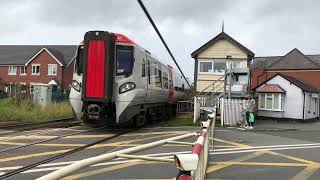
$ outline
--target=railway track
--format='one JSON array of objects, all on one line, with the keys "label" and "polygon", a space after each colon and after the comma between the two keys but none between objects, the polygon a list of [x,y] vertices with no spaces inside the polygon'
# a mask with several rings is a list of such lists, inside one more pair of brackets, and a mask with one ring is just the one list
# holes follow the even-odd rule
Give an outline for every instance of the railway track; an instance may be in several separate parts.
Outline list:
[{"label": "railway track", "polygon": [[106,128],[106,126],[102,127],[86,130],[78,132],[71,133],[59,136],[52,138],[39,141],[38,141],[24,145],[19,146],[5,149],[1,150],[0,149],[0,153],[8,152],[11,151],[19,149],[30,146],[39,144],[55,140],[60,139],[71,136],[76,135],[82,134],[84,133],[91,132],[97,130]]},{"label": "railway track", "polygon": [[18,132],[32,130],[41,128],[52,127],[67,127],[79,125],[81,124],[81,121],[77,121],[73,119],[75,118],[66,118],[62,119],[54,120],[46,122],[27,123],[11,124],[7,124],[1,125],[0,123],[0,129],[11,130],[15,130],[11,132],[8,132],[0,133],[0,135],[6,135],[13,134]]},{"label": "railway track", "polygon": [[[104,142],[115,138],[133,131],[133,129],[131,130],[125,130],[122,132],[112,135],[112,136],[101,139],[85,145],[75,148],[64,153],[59,154],[40,161],[22,167],[18,169],[14,170],[2,175],[0,175],[0,179],[3,179],[11,177],[20,173],[31,169],[43,164],[62,158],[69,155],[80,151],[93,146]],[[7,149],[0,151],[0,153],[2,152],[6,152],[37,144],[41,143],[46,142],[57,139],[82,133],[84,133],[84,131],[82,132],[78,132],[65,135],[50,139],[33,143],[28,144],[23,146],[16,147],[9,149]],[[102,128],[97,128],[86,131],[86,132],[104,128],[105,127],[100,127]]]}]

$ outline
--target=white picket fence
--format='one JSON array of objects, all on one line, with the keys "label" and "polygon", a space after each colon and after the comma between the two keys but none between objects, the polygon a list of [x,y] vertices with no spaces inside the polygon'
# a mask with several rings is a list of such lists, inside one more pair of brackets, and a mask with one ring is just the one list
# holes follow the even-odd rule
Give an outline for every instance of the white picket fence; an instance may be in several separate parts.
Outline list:
[{"label": "white picket fence", "polygon": [[228,99],[221,98],[220,101],[221,122],[221,126],[235,126],[240,123],[240,118],[242,109],[242,105],[246,102],[246,100]]}]

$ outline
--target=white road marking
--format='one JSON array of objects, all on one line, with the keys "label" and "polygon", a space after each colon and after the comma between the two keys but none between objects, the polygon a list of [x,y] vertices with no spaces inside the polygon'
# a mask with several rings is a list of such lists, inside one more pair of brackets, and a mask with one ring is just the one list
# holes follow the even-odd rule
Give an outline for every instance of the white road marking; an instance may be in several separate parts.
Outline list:
[{"label": "white road marking", "polygon": [[300,149],[306,149],[319,148],[320,146],[320,145],[318,146],[304,146],[288,147],[271,148],[252,149],[236,151],[217,152],[213,152],[209,154],[215,155],[228,154],[245,153],[249,152],[264,151],[274,151],[283,150]]},{"label": "white road marking", "polygon": [[[244,148],[233,148],[214,150],[214,152],[211,151],[210,155],[228,154],[245,153],[249,152],[262,151],[269,151],[267,150],[275,151],[280,150],[301,149],[320,148],[320,143],[313,143],[311,144],[293,144],[281,145],[263,146],[259,146]],[[68,165],[79,161],[66,161],[68,162],[49,163],[41,165],[34,169],[29,170],[22,173],[32,173],[39,172],[56,170],[65,167],[65,165]],[[171,158],[173,155],[180,154],[190,153],[192,151],[182,151],[178,152],[157,153],[153,154],[143,154],[140,156],[160,157],[164,157]],[[91,166],[93,167],[100,166],[104,166],[117,164],[136,161],[142,161],[140,160],[124,160],[124,158],[117,158],[110,162],[101,163]],[[1,171],[15,170],[24,166],[14,166],[12,167],[6,167],[0,168],[0,175],[6,173]]]},{"label": "white road marking", "polygon": [[320,145],[320,143],[311,143],[309,144],[294,144],[278,145],[262,146],[245,147],[237,148],[229,148],[214,150],[214,152],[226,151],[241,150],[254,149],[269,148],[286,147],[297,147],[304,146],[302,147],[307,146],[315,146]]},{"label": "white road marking", "polygon": [[[59,169],[65,167],[60,165],[67,165],[78,162],[79,161],[69,161],[65,162],[51,163],[40,165],[35,169],[31,169],[21,173],[30,173],[46,171],[50,171]],[[92,166],[92,167],[101,166],[105,166],[110,165],[123,163],[130,162],[139,161],[143,161],[141,160],[123,160],[126,158],[119,158],[115,159],[111,162],[100,163]],[[179,152],[162,153],[152,154],[145,154],[140,156],[148,156],[152,157],[155,156],[165,158],[169,158],[176,154],[180,154],[189,153],[192,151],[183,151]],[[22,166],[16,166],[12,167],[8,167],[0,168],[0,171],[13,170],[14,170],[24,167]],[[45,168],[40,168],[42,167],[47,167]],[[50,166],[54,166],[55,167],[50,167]],[[2,173],[1,171],[0,173]],[[168,156],[169,155],[171,156]]]},{"label": "white road marking", "polygon": [[13,170],[18,169],[24,167],[22,166],[15,166],[11,167],[8,167],[0,168],[0,171]]}]

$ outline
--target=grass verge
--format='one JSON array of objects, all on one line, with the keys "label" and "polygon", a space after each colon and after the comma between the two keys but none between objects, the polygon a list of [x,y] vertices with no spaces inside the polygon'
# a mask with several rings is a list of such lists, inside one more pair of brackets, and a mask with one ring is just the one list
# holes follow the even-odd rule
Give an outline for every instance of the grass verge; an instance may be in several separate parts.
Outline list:
[{"label": "grass verge", "polygon": [[69,101],[57,102],[50,105],[46,107],[42,107],[39,105],[34,103],[27,100],[5,99],[1,99],[0,102],[0,122],[18,121],[21,122],[43,122],[58,119],[72,117],[72,109],[70,104]]}]

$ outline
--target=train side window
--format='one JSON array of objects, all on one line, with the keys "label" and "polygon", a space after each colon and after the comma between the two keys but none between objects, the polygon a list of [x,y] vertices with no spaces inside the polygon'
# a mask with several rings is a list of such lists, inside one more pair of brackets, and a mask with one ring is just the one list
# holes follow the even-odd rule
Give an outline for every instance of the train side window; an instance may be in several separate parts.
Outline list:
[{"label": "train side window", "polygon": [[154,62],[154,76],[157,76],[157,62]]},{"label": "train side window", "polygon": [[84,47],[83,46],[79,46],[77,53],[76,60],[76,71],[78,75],[82,74],[83,72],[83,63],[84,53],[83,55],[84,51]]},{"label": "train side window", "polygon": [[146,68],[145,59],[143,59],[142,68],[142,77],[145,77],[145,72]]},{"label": "train side window", "polygon": [[156,86],[162,88],[162,77],[161,64],[158,64],[158,66],[156,78]]},{"label": "train side window", "polygon": [[168,89],[168,74],[165,72],[163,72],[163,85],[165,89]]},{"label": "train side window", "polygon": [[147,62],[148,70],[148,83],[150,84],[151,83],[150,78],[150,72],[151,74],[150,69],[150,60],[148,58]]}]

